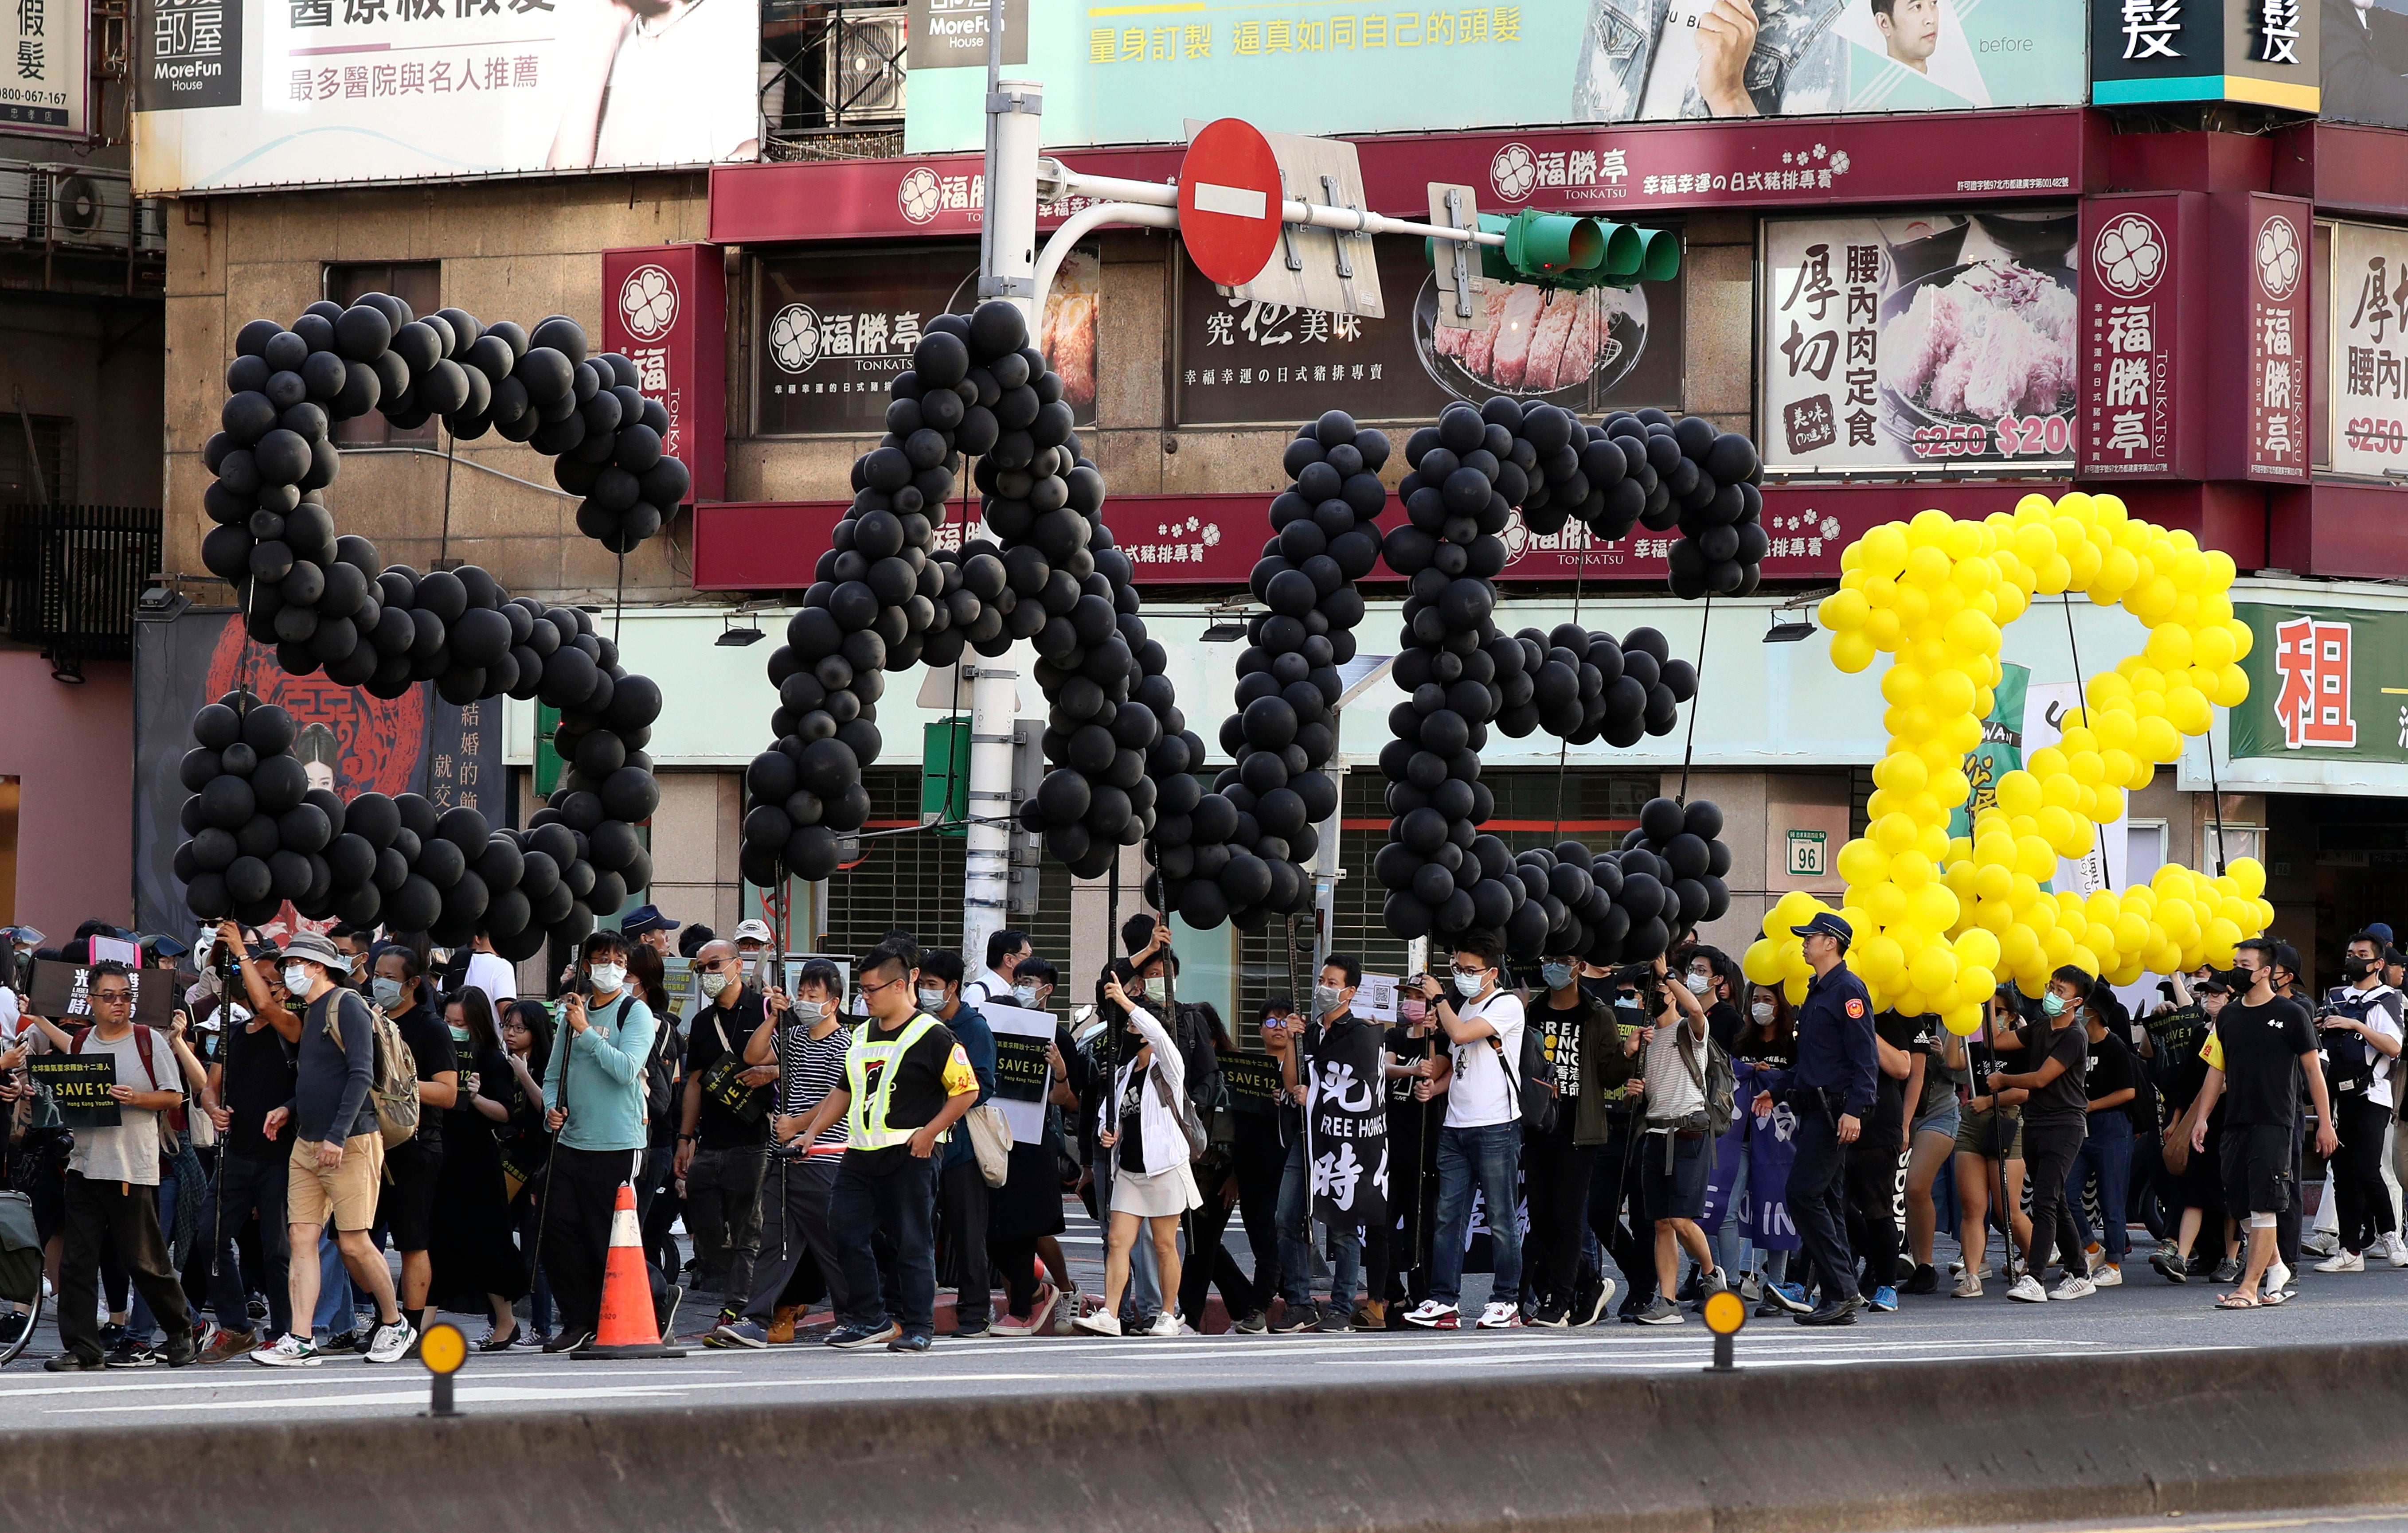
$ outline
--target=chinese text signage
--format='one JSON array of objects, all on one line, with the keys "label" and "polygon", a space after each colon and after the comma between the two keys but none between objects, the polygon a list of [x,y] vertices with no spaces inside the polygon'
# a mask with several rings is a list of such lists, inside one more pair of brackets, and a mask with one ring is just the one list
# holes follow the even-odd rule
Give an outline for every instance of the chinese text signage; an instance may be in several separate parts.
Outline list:
[{"label": "chinese text signage", "polygon": [[694,479],[691,499],[720,499],[724,482],[724,267],[722,251],[716,246],[679,245],[603,251],[602,272],[604,347],[631,358],[640,375],[639,385],[647,394],[661,400],[670,418],[663,450],[685,463]]},{"label": "chinese text signage", "polygon": [[1877,468],[2048,467],[2071,461],[2075,400],[2075,212],[2068,207],[1996,213],[1919,214],[1767,223],[1758,349],[1769,466],[1810,472]]},{"label": "chinese text signage", "polygon": [[2330,466],[2334,473],[2380,476],[2387,470],[2408,468],[2408,379],[2403,379],[2403,363],[2408,361],[2408,334],[2403,334],[2403,321],[2408,319],[2408,230],[2342,222],[2332,226],[2332,267],[2328,358],[2331,429]]},{"label": "chinese text signage", "polygon": [[2242,663],[2250,678],[2250,697],[2230,713],[2230,752],[2235,758],[2300,756],[2383,763],[2408,763],[2408,612],[2329,609],[2236,603],[2236,614],[2253,629],[2254,648]]},{"label": "chinese text signage", "polygon": [[[2250,193],[2227,199],[2218,221],[2219,268],[2238,273],[2243,298],[2237,306],[2246,325],[2245,418],[2240,434],[2241,467],[2246,478],[2304,481],[2309,474],[2310,393],[2309,369],[2311,220],[2309,204]],[[2230,444],[2230,433],[2218,431],[2218,442]]]},{"label": "chinese text signage", "polygon": [[2216,101],[2246,102],[2315,114],[2320,101],[2318,0],[2099,0],[2090,7],[2091,100],[2102,105]]},{"label": "chinese text signage", "polygon": [[2080,451],[2085,474],[2139,477],[2175,476],[2181,404],[2186,393],[2177,369],[2179,330],[2177,261],[2182,258],[2191,200],[2180,193],[2124,197],[2095,197],[2086,201],[2082,235],[2080,374],[2086,396]]},{"label": "chinese text signage", "polygon": [[82,139],[87,134],[87,105],[90,84],[85,56],[90,18],[86,0],[8,0],[0,21],[0,133]]}]

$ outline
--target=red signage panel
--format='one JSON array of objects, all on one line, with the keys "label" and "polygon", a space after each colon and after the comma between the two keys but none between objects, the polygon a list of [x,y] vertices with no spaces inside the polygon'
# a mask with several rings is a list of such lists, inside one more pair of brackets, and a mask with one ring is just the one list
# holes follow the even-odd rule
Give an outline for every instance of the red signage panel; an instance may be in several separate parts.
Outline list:
[{"label": "red signage panel", "polygon": [[2199,393],[2198,373],[2206,357],[2186,354],[2194,342],[2187,328],[2199,308],[2186,300],[2205,264],[2206,197],[2200,193],[2167,192],[2086,198],[2083,208],[2080,282],[2081,473],[2107,478],[2200,478],[2188,432],[2199,428],[2185,417]]},{"label": "red signage panel", "polygon": [[2214,198],[2211,220],[2214,254],[2208,344],[2215,359],[2205,370],[2216,378],[2242,378],[2243,388],[2209,390],[2213,426],[2208,436],[2209,477],[2302,483],[2310,477],[2310,397],[2314,340],[2310,304],[2313,208],[2306,200],[2252,192],[2221,193]]},{"label": "red signage panel", "polygon": [[620,352],[637,364],[642,392],[662,401],[671,420],[663,449],[685,464],[693,479],[692,501],[716,500],[724,494],[725,423],[724,399],[725,294],[724,255],[717,245],[682,244],[603,251],[603,349]]}]

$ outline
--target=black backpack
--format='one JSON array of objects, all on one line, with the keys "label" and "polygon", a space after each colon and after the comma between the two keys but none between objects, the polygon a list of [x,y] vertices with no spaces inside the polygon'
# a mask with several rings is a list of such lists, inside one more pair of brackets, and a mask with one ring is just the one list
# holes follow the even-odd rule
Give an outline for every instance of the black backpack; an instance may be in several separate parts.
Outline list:
[{"label": "black backpack", "polygon": [[[1558,1121],[1560,1103],[1554,1088],[1553,1070],[1537,1030],[1527,1023],[1526,1014],[1520,1039],[1518,1068],[1507,1067],[1508,1084],[1526,1135],[1544,1136],[1553,1132]],[[1493,1032],[1488,1041],[1503,1066],[1503,1043]]]}]

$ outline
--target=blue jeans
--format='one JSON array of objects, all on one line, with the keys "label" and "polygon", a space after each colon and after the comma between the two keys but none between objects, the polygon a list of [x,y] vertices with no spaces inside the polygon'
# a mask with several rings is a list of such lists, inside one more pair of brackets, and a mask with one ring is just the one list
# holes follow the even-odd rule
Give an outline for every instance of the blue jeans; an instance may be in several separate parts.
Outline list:
[{"label": "blue jeans", "polygon": [[[2087,1136],[2076,1155],[2067,1180],[2067,1204],[2086,1244],[2095,1237],[2101,1241],[2107,1261],[2122,1266],[2128,1251],[2128,1198],[2134,1138],[2130,1121],[2119,1108],[2088,1114]],[[2083,1182],[2094,1172],[2099,1179],[2103,1231],[2094,1232],[2088,1225],[2080,1196]]]},{"label": "blue jeans", "polygon": [[[1289,1146],[1281,1182],[1275,1217],[1280,1262],[1280,1291],[1291,1311],[1313,1309],[1312,1199],[1302,1139]],[[1351,1311],[1361,1265],[1361,1243],[1353,1231],[1332,1231],[1329,1254],[1332,1307]]]},{"label": "blue jeans", "polygon": [[829,1208],[830,1235],[841,1251],[845,1287],[852,1304],[841,1319],[848,1325],[874,1331],[883,1329],[890,1320],[872,1246],[873,1236],[882,1232],[894,1245],[897,1270],[898,1314],[893,1317],[908,1335],[933,1336],[936,1284],[933,1230],[935,1196],[931,1163],[900,1153],[896,1164],[880,1168],[860,1151],[848,1151],[840,1164]]},{"label": "blue jeans", "polygon": [[1494,1281],[1492,1290],[1498,1301],[1510,1303],[1521,1289],[1521,1235],[1515,1185],[1520,1142],[1520,1124],[1510,1123],[1478,1127],[1441,1127],[1438,1145],[1439,1221],[1432,1258],[1431,1300],[1452,1307],[1458,1302],[1474,1186],[1484,1198],[1492,1238]]}]

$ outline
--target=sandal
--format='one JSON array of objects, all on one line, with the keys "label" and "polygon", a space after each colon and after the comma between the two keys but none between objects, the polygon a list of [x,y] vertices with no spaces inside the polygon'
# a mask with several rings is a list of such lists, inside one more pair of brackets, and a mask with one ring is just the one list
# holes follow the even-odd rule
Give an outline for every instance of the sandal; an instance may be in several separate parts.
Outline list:
[{"label": "sandal", "polygon": [[2230,1311],[2249,1310],[2260,1307],[2261,1301],[2258,1298],[2236,1291],[2219,1297],[2215,1302],[2214,1309]]},{"label": "sandal", "polygon": [[2291,1296],[2284,1290],[2276,1289],[2262,1293],[2258,1302],[2260,1307],[2272,1307],[2286,1303]]}]

